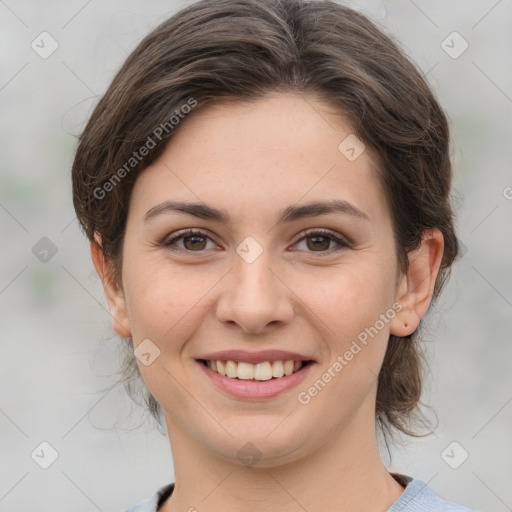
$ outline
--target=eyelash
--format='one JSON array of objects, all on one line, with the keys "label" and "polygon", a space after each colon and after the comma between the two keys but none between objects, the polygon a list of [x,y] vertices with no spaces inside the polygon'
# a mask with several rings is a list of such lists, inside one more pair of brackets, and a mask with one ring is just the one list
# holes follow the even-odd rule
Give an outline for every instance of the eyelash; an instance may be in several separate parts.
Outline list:
[{"label": "eyelash", "polygon": [[[351,247],[350,243],[335,232],[324,228],[312,228],[301,233],[300,238],[293,244],[295,245],[305,239],[317,236],[326,237],[337,243],[338,247],[332,248],[326,251],[306,251],[313,253],[317,252],[322,255],[330,254]],[[178,251],[190,253],[200,253],[205,251],[194,251],[173,247],[176,242],[182,239],[195,236],[211,239],[207,231],[204,231],[192,228],[189,228],[180,232],[175,236],[169,240],[164,240],[161,245],[172,251]]]}]

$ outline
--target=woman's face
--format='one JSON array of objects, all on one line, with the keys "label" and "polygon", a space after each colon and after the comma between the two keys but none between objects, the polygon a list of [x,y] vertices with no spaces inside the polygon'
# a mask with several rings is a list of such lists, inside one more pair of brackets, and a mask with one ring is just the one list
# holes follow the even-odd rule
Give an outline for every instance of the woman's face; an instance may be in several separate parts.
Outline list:
[{"label": "woman's face", "polygon": [[[323,103],[311,96],[276,94],[249,104],[221,102],[190,114],[158,161],[140,174],[131,196],[123,252],[122,280],[124,293],[114,315],[131,335],[140,357],[138,364],[146,385],[165,411],[171,440],[174,432],[187,435],[208,452],[236,461],[240,450],[251,441],[261,457],[259,466],[279,464],[305,456],[344,431],[374,436],[375,399],[379,372],[395,317],[399,275],[390,212],[367,153],[353,135],[349,124],[342,124]],[[211,372],[199,360],[216,351],[244,350],[252,355],[271,350],[289,351],[314,362],[292,377],[280,377],[294,384],[280,389],[279,376],[268,381],[237,379],[237,385],[250,384],[251,390],[225,388],[227,378]],[[199,206],[186,212],[171,209],[171,202]],[[265,362],[289,357],[273,353],[263,355]],[[260,377],[275,366],[264,363],[257,367]],[[211,210],[223,213],[223,220],[205,215]],[[200,234],[178,236],[191,227]],[[338,203],[338,208],[306,206]],[[248,355],[230,356],[247,363]],[[242,365],[243,371],[254,371],[254,366]]]}]

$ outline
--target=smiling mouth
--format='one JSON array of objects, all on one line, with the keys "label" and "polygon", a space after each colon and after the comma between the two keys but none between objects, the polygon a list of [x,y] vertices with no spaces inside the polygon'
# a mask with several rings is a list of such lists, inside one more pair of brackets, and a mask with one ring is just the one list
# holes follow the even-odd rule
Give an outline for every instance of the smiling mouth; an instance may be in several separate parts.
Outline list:
[{"label": "smiling mouth", "polygon": [[301,371],[303,368],[313,363],[313,361],[298,361],[288,360],[268,361],[255,364],[244,362],[237,362],[230,360],[223,360],[212,361],[201,359],[197,360],[214,372],[231,379],[238,380],[250,380],[263,381],[276,380]]}]

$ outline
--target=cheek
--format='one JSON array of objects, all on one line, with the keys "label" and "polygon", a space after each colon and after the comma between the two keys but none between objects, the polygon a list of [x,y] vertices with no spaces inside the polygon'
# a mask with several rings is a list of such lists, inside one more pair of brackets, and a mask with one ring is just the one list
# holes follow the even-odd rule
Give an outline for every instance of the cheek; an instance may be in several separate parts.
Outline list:
[{"label": "cheek", "polygon": [[327,271],[323,270],[319,273],[306,279],[303,275],[296,277],[297,286],[295,290],[305,303],[332,332],[340,334],[347,334],[366,327],[369,323],[373,324],[379,316],[392,304],[393,296],[393,288],[387,272],[378,264],[365,264],[340,266]]},{"label": "cheek", "polygon": [[[181,352],[189,349],[187,343],[201,323],[208,305],[208,292],[215,284],[214,276],[201,273],[193,269],[186,270],[146,255],[136,255],[132,252],[133,256],[125,267],[128,313],[132,330],[134,348],[144,340],[149,339],[158,347],[160,354],[151,364],[147,366],[137,361],[142,378],[152,395],[169,410],[181,411],[188,410],[190,406],[188,395],[180,391],[187,382],[187,368],[181,366],[181,361],[188,357]],[[167,402],[172,398],[172,403]]]},{"label": "cheek", "polygon": [[174,347],[169,341],[180,339],[193,328],[194,323],[198,322],[197,317],[205,307],[208,291],[212,289],[219,279],[211,272],[200,271],[199,267],[183,268],[173,265],[159,257],[149,257],[143,254],[138,255],[134,254],[126,265],[125,270],[127,286],[127,305],[134,341],[138,342],[145,338],[153,339],[159,343],[160,350],[168,350]]},{"label": "cheek", "polygon": [[330,368],[337,360],[338,364],[332,371],[341,377],[336,381],[345,383],[338,390],[345,397],[348,390],[362,392],[375,382],[386,350],[390,327],[389,320],[382,321],[380,317],[390,310],[393,302],[393,289],[388,270],[377,263],[362,264],[358,265],[339,267],[328,273],[319,273],[315,279],[306,280],[302,277],[298,296],[307,298],[305,302],[314,315],[309,318],[315,318],[314,323],[325,341],[325,359],[329,361]]}]

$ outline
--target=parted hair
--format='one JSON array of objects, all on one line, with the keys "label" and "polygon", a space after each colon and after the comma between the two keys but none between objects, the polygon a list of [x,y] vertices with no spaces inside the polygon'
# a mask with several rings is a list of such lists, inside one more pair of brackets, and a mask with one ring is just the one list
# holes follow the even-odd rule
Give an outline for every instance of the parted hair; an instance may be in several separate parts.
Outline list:
[{"label": "parted hair", "polygon": [[[174,134],[202,107],[220,100],[253,101],[275,92],[313,94],[349,121],[354,132],[367,148],[383,188],[392,217],[397,258],[402,271],[408,268],[408,253],[419,246],[423,231],[438,228],[444,236],[444,252],[434,291],[434,301],[439,294],[458,251],[450,193],[452,173],[449,149],[449,128],[447,119],[424,75],[386,29],[356,10],[330,0],[202,0],[187,6],[159,25],[141,41],[125,61],[96,107],[80,137],[72,169],[73,203],[82,229],[91,242],[100,235],[102,252],[111,264],[112,276],[121,287],[122,250],[130,195],[139,173],[157,159]],[[390,336],[378,382],[376,421],[385,437],[397,430],[412,436],[420,436],[414,427],[425,419],[420,408],[423,383],[428,365],[417,330],[407,337]],[[122,372],[129,392],[140,377],[130,340],[124,340],[128,351]],[[160,407],[142,383],[145,402],[156,419],[161,416]]]}]

